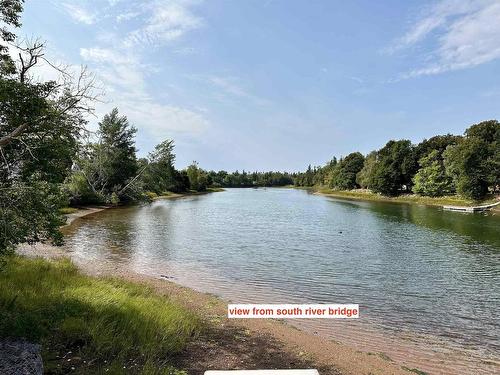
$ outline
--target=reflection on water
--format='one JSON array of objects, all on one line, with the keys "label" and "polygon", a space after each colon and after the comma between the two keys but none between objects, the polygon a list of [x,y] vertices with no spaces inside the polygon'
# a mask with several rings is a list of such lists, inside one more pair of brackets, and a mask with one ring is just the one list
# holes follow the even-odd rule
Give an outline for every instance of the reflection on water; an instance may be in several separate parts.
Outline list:
[{"label": "reflection on water", "polygon": [[498,361],[500,348],[500,217],[493,214],[462,214],[424,206],[338,200],[317,196],[291,189],[229,189],[225,192],[182,199],[157,201],[150,205],[110,210],[83,219],[80,224],[69,228],[66,247],[78,258],[100,262],[122,262],[142,272],[168,275],[189,286],[216,293],[239,302],[360,303],[361,319],[343,323],[317,320],[298,324],[332,337],[370,348],[366,335],[353,335],[352,332],[386,332],[416,342],[416,351],[423,349],[419,342],[436,341],[445,352],[461,350],[462,371],[467,367],[471,373],[491,372],[491,365],[480,361]]}]

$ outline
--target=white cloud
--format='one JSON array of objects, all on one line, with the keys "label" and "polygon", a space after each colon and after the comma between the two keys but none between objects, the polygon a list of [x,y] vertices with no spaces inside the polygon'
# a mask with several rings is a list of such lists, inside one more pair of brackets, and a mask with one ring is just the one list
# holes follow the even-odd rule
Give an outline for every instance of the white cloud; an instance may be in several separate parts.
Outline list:
[{"label": "white cloud", "polygon": [[65,10],[70,17],[77,22],[89,25],[93,24],[96,20],[96,15],[90,12],[84,8],[73,3],[63,3],[62,5]]},{"label": "white cloud", "polygon": [[179,38],[189,31],[199,28],[203,25],[203,20],[199,17],[193,14],[189,7],[190,3],[185,1],[158,1],[147,7],[149,11],[149,15],[147,20],[143,26],[129,33],[125,41],[126,46],[142,45],[143,44],[156,45],[161,44],[175,40]]},{"label": "white cloud", "polygon": [[424,16],[389,50],[395,52],[401,49],[410,47],[427,39],[436,43],[437,47],[431,51],[428,63],[420,68],[416,68],[400,77],[404,79],[418,76],[439,74],[444,72],[468,68],[492,61],[500,58],[500,2],[495,0],[443,0],[426,11]]},{"label": "white cloud", "polygon": [[161,138],[172,136],[172,132],[196,134],[201,132],[209,126],[209,122],[199,112],[173,105],[161,103],[148,93],[145,73],[152,70],[146,65],[141,63],[137,56],[126,50],[121,52],[113,49],[95,47],[93,48],[80,48],[80,55],[86,62],[90,63],[97,76],[101,80],[110,100],[100,105],[98,111],[101,116],[113,107],[117,107],[128,117],[132,124],[147,131],[152,137]]},{"label": "white cloud", "polygon": [[222,77],[216,76],[209,76],[207,78],[210,83],[220,88],[227,93],[233,95],[242,97],[246,97],[250,96],[242,87],[237,84],[235,78]]},{"label": "white cloud", "polygon": [[[148,82],[151,77],[159,72],[161,67],[151,65],[149,57],[149,49],[137,48],[143,45],[157,46],[172,41],[201,26],[203,22],[201,18],[193,14],[191,7],[195,4],[194,0],[155,0],[148,2],[139,1],[117,5],[118,0],[109,0],[109,6],[92,13],[86,9],[93,9],[87,4],[86,8],[69,1],[63,4],[64,10],[77,22],[88,25],[104,20],[110,25],[96,34],[96,45],[90,47],[80,48],[80,57],[95,74],[99,84],[106,91],[105,102],[96,105],[96,115],[100,118],[114,107],[127,116],[132,124],[145,132],[155,141],[179,133],[195,135],[205,130],[210,124],[205,113],[193,105],[193,109],[184,107],[164,99],[169,93],[163,93],[162,98],[154,95]],[[184,49],[177,44],[171,53],[193,53],[193,49]]]},{"label": "white cloud", "polygon": [[125,12],[127,13],[123,13],[116,16],[115,18],[118,23],[130,20],[140,15],[140,12]]}]

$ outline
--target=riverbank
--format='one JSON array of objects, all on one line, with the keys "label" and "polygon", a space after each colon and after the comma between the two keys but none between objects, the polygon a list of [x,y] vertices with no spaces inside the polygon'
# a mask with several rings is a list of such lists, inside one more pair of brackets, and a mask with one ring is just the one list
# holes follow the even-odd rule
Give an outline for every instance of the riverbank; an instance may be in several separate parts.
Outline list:
[{"label": "riverbank", "polygon": [[[227,302],[210,294],[201,293],[166,280],[164,275],[155,276],[139,274],[123,266],[106,264],[98,264],[77,259],[79,277],[87,283],[99,282],[110,283],[118,288],[137,288],[141,290],[152,289],[154,298],[165,298],[167,302],[185,310],[201,322],[184,347],[169,359],[169,365],[184,370],[189,374],[201,374],[208,369],[308,368],[318,368],[322,375],[332,374],[411,374],[381,352],[366,353],[358,351],[350,347],[297,329],[281,321],[261,320],[229,320],[226,316]],[[65,257],[69,255],[64,249],[45,244],[37,244],[32,246],[26,245],[19,246],[18,253],[24,257],[19,260],[25,269],[21,272],[30,274],[30,280],[43,280],[47,270],[67,267],[70,271],[59,273],[59,281],[68,286],[69,279],[77,272]],[[66,359],[71,359],[71,367],[75,368],[75,373],[87,373],[90,366],[99,366],[103,371],[110,366],[109,362],[92,361],[92,354],[87,351],[84,357],[80,347],[62,342],[55,348],[44,352],[44,360],[50,362],[51,368],[69,369]],[[77,218],[97,213],[106,207],[96,207],[73,213],[72,223]],[[34,294],[25,289],[33,288],[33,284],[26,285],[17,280],[18,293],[43,296],[43,289]],[[96,296],[95,302],[110,308],[114,305],[113,300],[101,294],[90,293]],[[58,304],[51,314],[59,314],[66,308],[65,304]],[[131,371],[128,361],[113,364],[117,369],[123,364],[127,369],[124,373]],[[41,257],[54,263],[44,263],[39,260],[27,259]],[[125,296],[121,303],[127,306],[131,301]],[[155,370],[147,373],[159,373]]]},{"label": "riverbank", "polygon": [[153,193],[155,195],[148,194],[152,200],[165,199],[173,199],[186,197],[200,195],[209,194],[207,193],[221,192],[225,190],[222,188],[208,188],[204,191],[190,191],[183,193],[166,192],[166,193],[161,195],[157,195]]},{"label": "riverbank", "polygon": [[[58,273],[57,279],[64,285],[66,294],[71,277],[77,277],[80,283],[97,283],[106,287],[131,289],[136,291],[130,297],[150,291],[148,295],[166,305],[185,310],[189,318],[189,322],[199,320],[189,339],[181,350],[172,353],[167,364],[190,374],[201,374],[208,369],[308,368],[317,368],[322,375],[357,374],[412,374],[393,362],[382,353],[363,353],[346,346],[299,330],[281,321],[259,320],[227,320],[227,302],[209,294],[201,293],[166,280],[159,275],[155,277],[136,273],[125,268],[115,267],[104,267],[94,264],[78,264],[81,274],[77,274],[61,249],[48,245],[38,244],[34,246],[22,246],[18,252],[24,256],[13,261],[23,265],[22,273],[28,273],[32,281],[39,279],[40,283],[23,284],[19,279],[16,283],[18,293],[32,295],[31,290],[35,285],[45,285],[44,278],[54,270],[68,269]],[[83,350],[77,345],[59,342],[56,348],[49,348],[44,353],[44,360],[49,362],[51,368],[69,369],[68,364],[75,368],[75,373],[87,373],[91,365],[104,371],[111,366],[108,361],[92,361],[94,353]],[[114,299],[106,293],[92,293],[94,303],[101,305],[102,312],[115,305]],[[50,313],[58,316],[66,306],[63,298]],[[128,362],[113,361],[113,368],[118,369],[122,364],[127,367],[127,374],[131,369]],[[134,301],[124,294],[121,304],[128,306]],[[39,289],[35,294],[42,299],[45,289]],[[129,341],[128,331],[124,330],[120,334]],[[140,306],[136,306],[138,316],[149,317],[142,314]],[[27,259],[41,256],[51,261]],[[66,328],[62,328],[64,332],[55,331],[64,337]],[[158,358],[151,357],[150,362],[154,363]],[[52,290],[52,298],[59,293]],[[71,359],[71,364],[66,363],[66,359]],[[92,333],[98,336],[99,330]]]},{"label": "riverbank", "polygon": [[[59,213],[63,214],[66,218],[66,223],[61,227],[64,228],[69,226],[77,219],[82,218],[89,215],[95,214],[102,211],[107,209],[119,207],[120,206],[106,205],[91,205],[89,206],[67,207],[62,208]],[[195,191],[191,191],[183,193],[166,192],[169,194],[157,195],[150,195],[151,200],[168,199],[174,199],[206,194],[211,193],[225,191],[221,188],[207,188],[207,190],[201,192]]]},{"label": "riverbank", "polygon": [[316,194],[337,198],[355,200],[374,201],[396,203],[405,203],[435,206],[443,206],[447,205],[454,206],[460,206],[464,207],[485,205],[497,202],[499,198],[493,197],[479,201],[470,200],[458,196],[430,197],[421,196],[414,194],[407,194],[394,197],[389,197],[374,193],[365,189],[359,189],[348,191],[341,191],[324,188],[310,188],[311,191]]}]

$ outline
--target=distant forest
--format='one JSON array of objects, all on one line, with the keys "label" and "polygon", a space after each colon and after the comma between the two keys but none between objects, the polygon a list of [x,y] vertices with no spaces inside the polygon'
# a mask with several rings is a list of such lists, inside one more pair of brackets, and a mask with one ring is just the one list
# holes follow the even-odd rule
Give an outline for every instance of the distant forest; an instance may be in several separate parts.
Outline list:
[{"label": "distant forest", "polygon": [[[0,146],[0,253],[13,250],[18,243],[51,239],[56,244],[63,240],[58,228],[64,221],[60,209],[69,205],[104,204],[115,204],[146,200],[172,192],[204,191],[211,187],[249,187],[294,185],[302,187],[325,186],[339,190],[363,188],[385,195],[394,195],[412,193],[431,196],[459,194],[474,199],[480,199],[498,190],[500,174],[500,123],[495,120],[486,121],[469,127],[463,136],[446,135],[433,137],[414,146],[409,140],[391,140],[382,148],[367,155],[355,152],[338,159],[334,158],[323,167],[310,167],[302,173],[272,172],[244,172],[206,171],[195,162],[183,170],[175,168],[174,142],[169,139],[162,140],[146,158],[138,158],[135,143],[136,128],[116,108],[99,120],[98,130],[91,134],[87,129],[87,120],[99,95],[93,76],[84,68],[78,73],[53,64],[46,59],[44,44],[36,41],[18,44],[14,33],[3,26],[0,30]],[[0,8],[0,19],[13,29],[20,26],[21,1],[10,1]],[[34,71],[40,64],[54,68],[61,77],[56,81],[40,81]]]}]

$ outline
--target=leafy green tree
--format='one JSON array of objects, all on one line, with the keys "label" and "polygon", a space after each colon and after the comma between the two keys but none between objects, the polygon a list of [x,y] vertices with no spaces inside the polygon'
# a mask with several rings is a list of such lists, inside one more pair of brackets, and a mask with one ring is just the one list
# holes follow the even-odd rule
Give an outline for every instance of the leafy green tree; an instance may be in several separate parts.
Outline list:
[{"label": "leafy green tree", "polygon": [[362,188],[366,189],[370,187],[370,178],[372,174],[377,161],[377,151],[373,151],[367,155],[364,161],[363,167],[356,176],[356,183]]},{"label": "leafy green tree", "polygon": [[487,159],[488,177],[488,182],[493,191],[497,191],[500,186],[500,123],[496,120],[489,120],[470,126],[465,133],[468,138],[473,137],[481,139],[488,144],[488,152],[489,154]]},{"label": "leafy green tree", "polygon": [[65,204],[65,197],[61,192],[57,185],[41,180],[40,175],[35,174],[27,181],[15,181],[8,187],[0,186],[0,216],[1,220],[0,239],[0,254],[13,251],[18,243],[34,243],[40,241],[50,240],[57,245],[61,244],[63,238],[58,228],[65,222],[57,210]]},{"label": "leafy green tree", "polygon": [[414,177],[413,179],[414,183],[413,191],[418,194],[433,197],[447,195],[453,193],[454,187],[452,179],[446,172],[443,160],[438,150],[434,150],[419,160],[419,163],[421,167]]},{"label": "leafy green tree", "polygon": [[335,169],[330,182],[330,186],[336,189],[343,190],[350,190],[355,188],[358,186],[356,182],[356,175],[362,170],[364,162],[364,157],[360,152],[355,152],[348,155],[342,160],[340,162]]},{"label": "leafy green tree", "polygon": [[458,143],[462,138],[461,136],[457,136],[449,134],[445,135],[440,135],[425,139],[421,142],[415,147],[415,153],[418,160],[426,156],[433,151],[437,151],[440,158],[444,152],[448,146],[454,145]]},{"label": "leafy green tree", "polygon": [[[61,72],[66,78],[62,84],[51,81],[43,82],[37,81],[32,73],[34,68],[46,59],[44,55],[44,45],[38,42],[17,47],[15,53],[9,44],[15,42],[15,34],[8,30],[8,26],[18,27],[23,1],[9,0],[0,0],[0,20],[2,24],[0,35],[2,42],[0,48],[0,253],[14,248],[18,243],[52,239],[55,243],[62,239],[58,229],[62,220],[58,210],[63,203],[58,184],[69,174],[73,154],[84,124],[83,115],[91,110],[88,103],[94,97],[92,93],[93,83],[84,69],[76,79],[79,83],[74,85],[69,73]],[[11,56],[18,56],[15,62]]]},{"label": "leafy green tree", "polygon": [[150,153],[149,158],[148,165],[144,172],[142,179],[146,190],[161,194],[168,191],[179,192],[186,191],[189,187],[189,182],[182,173],[176,170],[174,165],[175,159],[174,148],[174,144],[173,140],[166,140],[156,146],[153,152]]},{"label": "leafy green tree", "polygon": [[481,139],[486,142],[490,144],[498,140],[500,128],[500,123],[496,120],[490,120],[484,121],[473,125],[468,128],[465,132],[467,138],[475,137]]},{"label": "leafy green tree", "polygon": [[187,175],[189,179],[190,187],[192,190],[199,191],[205,191],[208,186],[209,182],[208,176],[206,172],[199,168],[197,162],[193,162],[186,170]]},{"label": "leafy green tree", "polygon": [[15,41],[16,35],[8,29],[8,26],[19,27],[21,26],[20,18],[23,7],[23,0],[0,0],[0,21],[3,25],[0,28],[0,39],[5,43],[0,43],[0,74],[14,74],[16,70],[14,62],[10,56],[7,44]]},{"label": "leafy green tree", "polygon": [[492,120],[476,124],[467,129],[465,133],[466,137],[456,145],[448,147],[444,154],[444,158],[447,174],[452,177],[457,188],[457,192],[466,197],[479,200],[485,197],[488,192],[488,187],[492,185],[493,191],[498,184],[499,179],[498,156],[498,152],[500,132],[500,125],[496,120]]},{"label": "leafy green tree", "polygon": [[391,140],[377,153],[378,157],[377,162],[369,179],[369,184],[373,191],[386,195],[394,196],[403,191],[411,191],[412,179],[417,169],[417,163],[415,159],[414,147],[409,140],[403,140],[397,141]]}]

